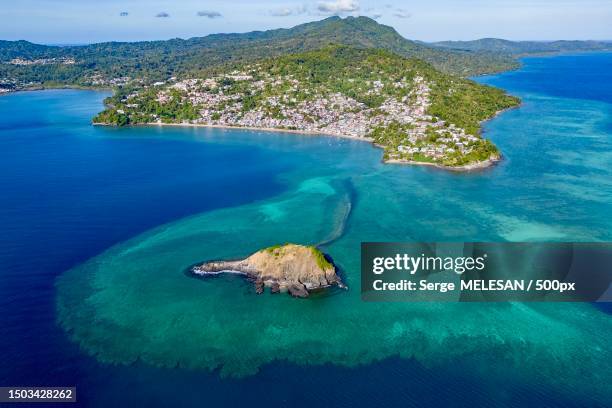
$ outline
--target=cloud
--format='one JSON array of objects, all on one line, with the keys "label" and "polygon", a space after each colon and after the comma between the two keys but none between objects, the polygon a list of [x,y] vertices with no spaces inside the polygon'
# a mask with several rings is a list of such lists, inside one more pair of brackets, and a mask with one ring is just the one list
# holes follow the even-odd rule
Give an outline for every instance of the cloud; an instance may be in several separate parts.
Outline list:
[{"label": "cloud", "polygon": [[334,1],[322,1],[318,2],[317,9],[319,12],[331,14],[337,14],[355,12],[360,10],[359,1],[355,0],[336,0]]},{"label": "cloud", "polygon": [[369,7],[364,10],[366,16],[367,16],[375,20],[377,20],[384,16],[383,15],[383,14],[374,8],[373,7]]},{"label": "cloud", "polygon": [[218,18],[222,17],[222,14],[220,12],[214,11],[208,11],[204,10],[206,11],[201,11],[197,12],[197,16],[210,18],[211,19]]},{"label": "cloud", "polygon": [[280,17],[289,16],[293,14],[293,12],[291,9],[287,8],[280,8],[282,9],[272,10],[270,11],[270,15]]},{"label": "cloud", "polygon": [[396,9],[395,8],[393,15],[394,16],[398,18],[406,19],[411,17],[411,14],[407,11],[403,9],[398,9],[400,8]]},{"label": "cloud", "polygon": [[125,11],[121,11],[119,15],[122,17],[128,16],[129,14],[129,13]]},{"label": "cloud", "polygon": [[308,11],[306,6],[299,6],[297,7],[286,7],[273,10],[272,10],[268,13],[272,16],[278,17],[282,17],[296,15],[300,15],[304,14]]},{"label": "cloud", "polygon": [[161,18],[167,18],[171,16],[167,13],[165,12],[161,12],[159,13],[154,17]]}]

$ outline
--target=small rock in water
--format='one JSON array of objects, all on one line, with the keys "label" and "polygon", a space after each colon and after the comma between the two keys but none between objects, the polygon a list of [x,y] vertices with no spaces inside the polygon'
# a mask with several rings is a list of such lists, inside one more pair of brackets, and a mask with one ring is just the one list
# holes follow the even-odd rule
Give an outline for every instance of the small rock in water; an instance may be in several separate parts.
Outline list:
[{"label": "small rock in water", "polygon": [[257,279],[255,283],[255,290],[257,294],[262,294],[264,291],[264,283],[261,279]]},{"label": "small rock in water", "polygon": [[271,288],[271,293],[280,293],[280,287],[279,283],[275,281],[275,282],[272,283]]},{"label": "small rock in water", "polygon": [[293,284],[288,287],[288,289],[289,293],[293,296],[295,297],[304,298],[308,297],[309,293],[305,286],[301,284]]}]

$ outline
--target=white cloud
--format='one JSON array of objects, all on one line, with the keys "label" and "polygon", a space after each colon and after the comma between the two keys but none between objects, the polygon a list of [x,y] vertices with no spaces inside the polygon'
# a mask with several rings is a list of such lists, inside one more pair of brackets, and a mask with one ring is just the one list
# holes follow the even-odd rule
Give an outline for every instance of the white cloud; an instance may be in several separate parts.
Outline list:
[{"label": "white cloud", "polygon": [[220,12],[214,11],[199,11],[198,13],[197,11],[197,16],[210,18],[211,19],[222,17],[222,15]]},{"label": "white cloud", "polygon": [[333,1],[322,1],[318,3],[317,7],[318,11],[325,13],[334,14],[346,13],[355,12],[360,10],[359,1],[353,0],[337,0]]},{"label": "white cloud", "polygon": [[305,14],[308,11],[306,6],[299,6],[297,7],[285,7],[277,9],[271,10],[269,14],[276,17],[283,17],[288,16]]},{"label": "white cloud", "polygon": [[400,8],[396,9],[395,10],[393,14],[393,15],[398,18],[406,19],[411,17],[411,13],[403,9],[398,9]]},{"label": "white cloud", "polygon": [[383,13],[372,7],[369,7],[364,10],[365,14],[363,14],[375,20],[377,20],[383,17]]}]

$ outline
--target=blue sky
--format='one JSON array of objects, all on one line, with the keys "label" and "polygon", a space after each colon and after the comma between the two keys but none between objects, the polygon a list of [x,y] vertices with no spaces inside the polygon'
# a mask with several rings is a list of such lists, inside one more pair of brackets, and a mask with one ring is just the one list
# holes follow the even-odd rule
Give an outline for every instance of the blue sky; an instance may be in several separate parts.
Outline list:
[{"label": "blue sky", "polygon": [[331,15],[367,15],[395,28],[406,38],[430,41],[451,39],[466,40],[487,37],[496,37],[516,40],[591,39],[612,39],[612,0],[429,0],[425,1],[363,0],[329,0],[313,1],[271,0],[261,1],[239,0],[210,1],[190,0],[50,0],[6,0],[0,11],[0,39],[12,40],[23,39],[41,43],[67,43],[72,44],[113,40],[125,41],[192,37],[222,32],[241,32],[291,26]]}]

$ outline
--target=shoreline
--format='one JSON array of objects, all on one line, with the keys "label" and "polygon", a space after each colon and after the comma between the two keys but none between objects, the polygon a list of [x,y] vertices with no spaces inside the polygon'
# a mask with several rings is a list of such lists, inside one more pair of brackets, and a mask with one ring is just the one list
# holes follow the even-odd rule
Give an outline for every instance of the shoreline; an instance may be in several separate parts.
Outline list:
[{"label": "shoreline", "polygon": [[39,86],[26,88],[12,89],[6,92],[0,92],[0,96],[12,95],[13,94],[31,92],[47,91],[60,90],[76,90],[91,91],[110,92],[114,92],[114,88],[112,87],[81,86],[77,85],[63,85],[59,86]]},{"label": "shoreline", "polygon": [[515,106],[509,107],[498,111],[492,116],[479,122],[481,126],[480,133],[481,137],[484,132],[483,125],[492,120],[509,111],[515,110],[516,109],[520,109],[523,105],[524,104],[523,100],[519,98],[519,104]]},{"label": "shoreline", "polygon": [[[360,137],[317,131],[310,131],[290,129],[245,126],[225,125],[219,125],[195,123],[145,123],[141,124],[129,125],[127,126],[142,127],[195,127],[210,128],[234,130],[242,130],[259,131],[279,133],[284,133],[297,134],[309,136],[314,136],[335,137],[347,139],[363,141],[372,143],[374,139],[366,137]],[[93,125],[106,126],[113,126],[115,125],[99,124],[95,124]]]},{"label": "shoreline", "polygon": [[419,162],[403,160],[394,159],[383,161],[387,164],[410,165],[414,165],[427,166],[436,168],[448,171],[457,172],[467,172],[479,170],[483,170],[494,166],[501,162],[502,158],[501,157],[497,159],[488,159],[484,161],[480,162],[473,163],[462,166],[446,166],[441,164],[428,162]]},{"label": "shoreline", "polygon": [[[193,127],[235,130],[244,130],[295,134],[311,136],[334,137],[369,142],[373,147],[383,149],[384,147],[376,144],[372,138],[351,136],[317,131],[309,131],[290,129],[255,127],[193,123],[143,123],[139,124],[128,125],[128,127],[182,127],[186,128]],[[466,172],[484,169],[494,166],[502,160],[502,157],[496,160],[488,159],[484,161],[456,167],[450,166],[446,166],[436,163],[399,160],[395,159],[389,160],[380,159],[383,164],[394,164],[435,167],[444,170],[458,172]],[[516,108],[516,106],[499,111],[494,116],[482,122],[491,120],[508,110]],[[115,127],[115,125],[100,123],[92,123],[93,126],[98,126]]]}]

